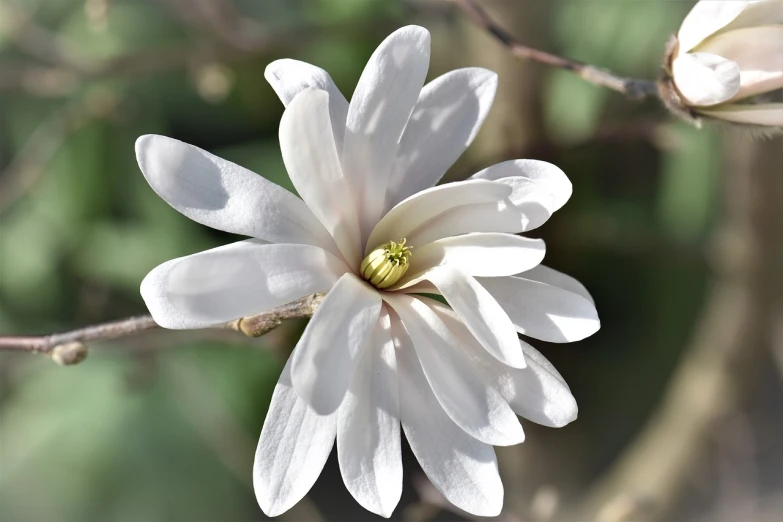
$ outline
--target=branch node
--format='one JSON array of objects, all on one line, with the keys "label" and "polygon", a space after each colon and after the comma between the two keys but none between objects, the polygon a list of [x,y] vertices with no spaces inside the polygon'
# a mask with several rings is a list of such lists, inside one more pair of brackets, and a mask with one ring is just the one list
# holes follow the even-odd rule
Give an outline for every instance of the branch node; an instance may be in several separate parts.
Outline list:
[{"label": "branch node", "polygon": [[88,350],[86,345],[79,341],[72,341],[55,346],[51,352],[51,358],[58,364],[62,366],[68,366],[77,364],[85,360],[88,354]]},{"label": "branch node", "polygon": [[229,327],[253,338],[261,336],[276,328],[282,324],[283,320],[290,319],[311,317],[323,300],[325,294],[314,294],[267,312],[256,315],[241,318],[228,324]]},{"label": "branch node", "polygon": [[242,318],[233,322],[232,327],[236,330],[251,338],[256,338],[261,336],[276,328],[282,324],[282,320],[277,317],[270,317],[265,314],[253,316]]}]

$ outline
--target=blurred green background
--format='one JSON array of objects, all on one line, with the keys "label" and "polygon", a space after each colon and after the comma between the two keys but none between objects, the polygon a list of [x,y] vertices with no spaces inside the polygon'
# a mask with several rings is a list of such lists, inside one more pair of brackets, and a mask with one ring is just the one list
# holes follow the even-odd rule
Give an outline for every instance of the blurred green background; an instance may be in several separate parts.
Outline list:
[{"label": "blurred green background", "polygon": [[[535,343],[565,376],[580,405],[580,420],[558,431],[525,423],[528,443],[498,450],[506,491],[507,520],[564,520],[655,412],[690,339],[714,273],[711,238],[723,210],[721,180],[735,136],[674,121],[655,101],[636,102],[593,86],[568,73],[514,61],[499,44],[470,25],[450,4],[441,1],[335,0],[0,0],[0,332],[5,335],[47,333],[146,312],[137,287],[148,271],[161,262],[237,239],[190,222],[154,194],[137,168],[132,145],[139,135],[156,132],[191,143],[291,188],[278,149],[277,128],[283,107],[262,76],[267,62],[288,56],[323,66],[348,98],[374,46],[395,28],[414,22],[433,32],[431,78],[454,67],[481,66],[498,71],[501,81],[496,103],[476,143],[447,176],[456,180],[506,158],[526,157],[550,161],[563,168],[574,184],[574,197],[537,233],[548,241],[547,264],[579,278],[594,295],[603,326],[598,335],[572,346]],[[229,333],[155,333],[91,346],[89,358],[78,366],[60,368],[44,357],[0,353],[0,520],[10,522],[248,521],[265,519],[254,499],[251,481],[253,454],[274,384],[304,324],[295,323],[254,341]],[[719,434],[704,441],[706,454],[684,482],[685,492],[668,511],[669,520],[760,520],[783,496],[782,391],[772,358],[765,354],[747,399],[720,422]],[[655,79],[665,42],[693,3],[686,1],[499,0],[483,3],[521,41],[630,76]],[[334,454],[306,501],[285,517],[289,520],[373,520],[344,489]],[[461,517],[425,498],[416,461],[405,446],[405,489],[394,520],[453,520]],[[750,519],[727,510],[726,503],[756,508]]]}]

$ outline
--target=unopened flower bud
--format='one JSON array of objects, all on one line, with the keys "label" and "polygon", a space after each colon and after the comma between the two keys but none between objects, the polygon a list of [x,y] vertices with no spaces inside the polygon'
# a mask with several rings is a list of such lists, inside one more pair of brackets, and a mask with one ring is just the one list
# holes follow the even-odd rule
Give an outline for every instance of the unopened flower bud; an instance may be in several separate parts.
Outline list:
[{"label": "unopened flower bud", "polygon": [[384,289],[390,287],[399,281],[402,276],[406,273],[409,267],[409,261],[411,254],[411,247],[405,246],[406,239],[402,239],[400,243],[392,242],[383,244],[374,249],[363,261],[360,267],[361,273],[363,278],[379,289]]},{"label": "unopened flower bud", "polygon": [[[783,126],[783,100],[779,96],[783,83],[783,0],[732,1],[700,0],[684,20],[673,45],[669,46],[664,65],[668,75],[664,82],[668,85],[667,104],[678,112],[689,114],[697,119],[703,116],[730,122],[768,127]],[[667,93],[665,84],[663,92]]]}]

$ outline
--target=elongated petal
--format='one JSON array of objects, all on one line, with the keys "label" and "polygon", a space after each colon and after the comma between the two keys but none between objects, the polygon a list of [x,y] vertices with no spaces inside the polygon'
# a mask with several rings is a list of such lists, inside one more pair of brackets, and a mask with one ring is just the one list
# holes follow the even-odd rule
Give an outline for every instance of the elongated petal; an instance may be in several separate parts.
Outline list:
[{"label": "elongated petal", "polygon": [[338,411],[337,445],[339,464],[344,483],[355,499],[366,509],[381,516],[389,517],[399,501],[402,490],[402,470],[397,368],[395,352],[390,330],[390,319],[388,313],[384,308],[376,324],[368,345],[362,349],[352,382]]},{"label": "elongated petal", "polygon": [[510,234],[496,233],[473,233],[445,238],[417,248],[411,259],[411,265],[408,272],[414,274],[442,265],[446,265],[456,267],[473,276],[492,277],[513,275],[536,266],[544,259],[545,245],[541,239],[531,239]]},{"label": "elongated petal", "polygon": [[450,502],[459,508],[477,516],[495,516],[499,514],[503,504],[503,487],[498,471],[497,462],[493,447],[477,440],[463,431],[446,415],[432,391],[419,362],[416,352],[408,335],[396,319],[392,321],[392,332],[397,350],[400,398],[400,416],[402,427],[413,452],[426,475],[438,491]]},{"label": "elongated petal", "polygon": [[552,194],[553,200],[553,211],[559,210],[570,198],[573,190],[571,182],[563,171],[553,164],[538,160],[518,159],[503,162],[487,168],[473,175],[470,179],[483,179],[499,181],[508,178],[521,177],[530,179]]},{"label": "elongated petal", "polygon": [[445,184],[422,191],[401,202],[387,213],[377,224],[370,235],[365,250],[365,255],[379,245],[391,240],[409,236],[414,231],[426,225],[428,221],[453,208],[465,205],[485,203],[500,203],[511,193],[511,188],[500,183],[482,180],[472,180]]},{"label": "elongated petal", "polygon": [[537,423],[552,427],[561,427],[576,419],[578,411],[576,402],[563,378],[551,364],[535,348],[520,340],[520,345],[525,354],[528,367],[521,369],[510,368],[488,355],[453,311],[444,305],[425,298],[435,312],[458,339],[461,347],[465,349],[472,361],[500,391],[515,413]]},{"label": "elongated petal", "polygon": [[466,68],[452,71],[441,76],[424,86],[403,135],[387,193],[387,208],[420,191],[434,186],[473,141],[492,105],[497,87],[497,74],[483,68]]},{"label": "elongated petal", "polygon": [[740,70],[737,63],[714,54],[698,52],[685,54],[678,57],[672,62],[672,70],[674,82],[680,93],[690,104],[698,106],[711,106],[727,101],[736,95],[740,87]]},{"label": "elongated petal", "polygon": [[678,32],[679,48],[679,53],[686,53],[695,47],[704,40],[730,23],[745,9],[754,2],[741,0],[712,0],[706,1],[702,0],[697,3],[684,19]]},{"label": "elongated petal", "polygon": [[316,216],[331,234],[340,250],[351,265],[357,265],[360,260],[360,240],[356,208],[348,196],[350,188],[341,168],[332,133],[329,112],[329,96],[325,90],[305,89],[290,103],[281,120],[280,127],[280,142],[283,159],[294,186]]},{"label": "elongated petal", "polygon": [[783,103],[767,103],[765,104],[734,104],[723,106],[719,108],[707,110],[700,110],[700,112],[712,117],[732,122],[756,125],[769,126],[783,126]]},{"label": "elongated petal", "polygon": [[550,342],[561,343],[577,341],[592,335],[601,327],[594,304],[581,295],[547,284],[517,276],[503,278],[482,278],[478,281],[504,309],[519,332],[525,335]]},{"label": "elongated petal", "polygon": [[298,93],[307,88],[314,88],[327,91],[329,95],[329,111],[333,134],[337,152],[341,154],[349,104],[326,71],[308,63],[290,59],[280,59],[271,63],[266,67],[264,75],[286,108]]},{"label": "elongated petal", "polygon": [[327,292],[349,268],[345,263],[324,250],[309,245],[264,244],[254,240],[240,242],[169,261],[153,269],[141,283],[141,293],[155,321],[167,329],[189,329],[211,326],[239,318],[260,313],[311,294]]},{"label": "elongated petal", "polygon": [[379,315],[382,303],[380,295],[366,283],[352,274],[344,274],[328,294],[311,319],[297,345],[292,365],[292,378],[297,392],[318,414],[327,414],[336,410],[351,382],[359,356],[359,351],[368,344]]},{"label": "elongated petal", "polygon": [[320,474],[333,446],[337,427],[337,415],[320,416],[300,398],[293,388],[291,381],[291,367],[292,355],[289,359],[275,388],[258,443],[253,470],[253,483],[258,503],[267,516],[275,517],[288,510],[308,492]]},{"label": "elongated petal", "polygon": [[446,266],[428,271],[427,279],[433,283],[466,325],[471,332],[490,354],[505,364],[517,368],[525,367],[524,355],[519,348],[518,338],[514,325],[506,312],[490,293],[474,278],[460,270]]},{"label": "elongated petal", "polygon": [[736,62],[740,70],[740,87],[733,100],[745,99],[750,96],[783,88],[783,25],[765,26],[739,29],[719,34],[709,39],[702,47],[705,52],[711,53]]},{"label": "elongated petal", "polygon": [[386,192],[390,174],[397,152],[399,142],[425,80],[429,65],[430,47],[430,35],[426,29],[416,26],[408,26],[395,31],[382,42],[368,61],[351,99],[347,118],[345,139],[342,156],[343,167],[358,205],[363,230],[367,233],[377,221],[384,209]]},{"label": "elongated petal", "polygon": [[523,273],[517,274],[518,277],[543,283],[577,294],[594,304],[594,300],[585,287],[576,279],[563,273],[543,265],[539,265]]},{"label": "elongated petal", "polygon": [[524,441],[524,433],[518,419],[498,390],[486,381],[467,355],[460,347],[457,339],[430,307],[421,300],[401,294],[386,298],[399,316],[413,344],[428,382],[443,409],[454,422],[472,436],[485,443],[496,445],[513,445]]},{"label": "elongated petal", "polygon": [[517,176],[502,178],[496,181],[509,185],[512,189],[512,193],[509,197],[509,201],[522,213],[524,231],[532,230],[541,226],[549,219],[555,210],[554,197],[551,191],[541,184],[526,177]]},{"label": "elongated petal", "polygon": [[526,216],[507,198],[498,201],[483,203],[463,205],[451,208],[428,220],[408,235],[408,245],[423,245],[441,239],[468,233],[510,233],[514,234],[524,232],[528,223]]},{"label": "elongated petal", "polygon": [[174,208],[196,222],[224,231],[253,237],[276,243],[294,243],[309,244],[336,251],[334,242],[303,201],[285,189],[242,167],[222,159],[196,147],[168,137],[156,135],[145,135],[136,140],[136,155],[139,166],[153,190]]},{"label": "elongated petal", "polygon": [[527,369],[516,369],[498,368],[506,371],[505,375],[500,373],[499,386],[503,395],[517,414],[539,424],[552,427],[562,427],[576,420],[578,412],[577,403],[565,381],[550,362],[532,346],[520,341],[528,363]]}]

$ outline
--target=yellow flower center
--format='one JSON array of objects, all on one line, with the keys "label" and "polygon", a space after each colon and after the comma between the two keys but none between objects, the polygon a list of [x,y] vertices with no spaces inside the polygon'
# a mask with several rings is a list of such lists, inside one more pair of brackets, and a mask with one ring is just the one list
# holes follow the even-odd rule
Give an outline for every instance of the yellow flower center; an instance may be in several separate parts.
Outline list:
[{"label": "yellow flower center", "polygon": [[402,239],[400,244],[392,241],[381,245],[372,250],[368,256],[363,260],[360,267],[361,273],[363,278],[379,289],[387,288],[397,283],[400,279],[407,271],[409,267],[409,260],[412,254],[411,247],[405,245],[406,239]]}]

